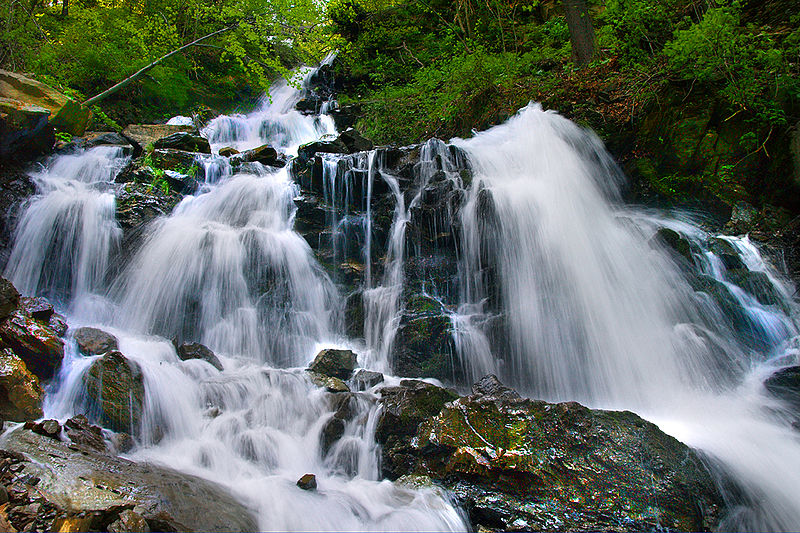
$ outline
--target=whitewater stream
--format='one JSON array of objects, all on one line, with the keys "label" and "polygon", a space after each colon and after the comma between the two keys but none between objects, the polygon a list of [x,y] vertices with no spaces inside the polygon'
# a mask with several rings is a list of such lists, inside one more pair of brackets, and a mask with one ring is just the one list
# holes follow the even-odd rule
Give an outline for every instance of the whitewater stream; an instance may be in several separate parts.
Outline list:
[{"label": "whitewater stream", "polygon": [[[489,372],[527,396],[552,401],[577,401],[594,408],[631,410],[704,454],[742,486],[721,529],[752,530],[796,530],[800,525],[800,439],[786,406],[767,394],[762,382],[781,367],[800,363],[794,291],[747,238],[721,237],[749,271],[760,272],[780,301],[768,306],[732,282],[720,255],[708,248],[712,237],[689,217],[625,206],[619,197],[624,178],[597,138],[559,115],[531,103],[508,122],[467,139],[427,142],[420,151],[419,182],[410,194],[373,151],[346,156],[325,153],[323,173],[328,201],[363,205],[358,217],[328,216],[335,257],[356,246],[365,259],[363,340],[348,337],[344,325],[345,296],[340,283],[324,269],[294,225],[299,187],[287,170],[246,163],[234,171],[226,158],[215,154],[224,146],[244,150],[267,144],[292,157],[303,144],[337,134],[329,115],[304,115],[293,109],[303,92],[282,83],[250,114],[217,117],[203,131],[215,152],[200,159],[206,180],[168,215],[151,222],[136,249],[124,249],[115,213],[116,175],[130,159],[117,147],[99,147],[53,158],[33,176],[39,190],[21,215],[5,274],[23,294],[48,296],[67,317],[71,328],[94,325],[118,336],[121,352],[141,365],[146,393],[140,441],[129,457],[162,464],[221,483],[257,515],[261,530],[459,531],[469,528],[465,516],[441,490],[410,488],[380,479],[379,449],[373,437],[378,415],[373,388],[355,400],[356,413],[330,451],[320,449],[320,432],[334,413],[323,389],[312,385],[303,370],[322,347],[349,348],[358,354],[360,367],[390,373],[405,284],[406,228],[428,180],[440,169],[465,195],[464,209],[452,214],[459,222],[457,305],[450,305],[457,359],[466,371],[461,388]],[[81,356],[71,340],[59,375],[48,391],[44,415],[62,420],[87,408],[81,380],[93,359]],[[666,226],[688,240],[696,267],[735,304],[742,328],[732,330],[717,302],[691,285],[685,272],[664,247],[653,245],[653,235]],[[378,183],[394,197],[391,228],[384,240],[373,241],[372,193]],[[202,342],[220,356],[223,372],[200,360],[179,361],[171,339]],[[508,332],[500,347],[485,325],[493,299],[501,302]],[[318,492],[298,491],[295,483],[305,472],[317,475]],[[458,157],[466,157],[474,175],[470,184],[461,182]],[[367,181],[363,188],[340,178],[342,165]],[[491,194],[494,224],[485,225],[486,191]],[[487,258],[497,267],[493,278],[481,274]],[[374,256],[382,258],[380,271],[371,271]]]}]

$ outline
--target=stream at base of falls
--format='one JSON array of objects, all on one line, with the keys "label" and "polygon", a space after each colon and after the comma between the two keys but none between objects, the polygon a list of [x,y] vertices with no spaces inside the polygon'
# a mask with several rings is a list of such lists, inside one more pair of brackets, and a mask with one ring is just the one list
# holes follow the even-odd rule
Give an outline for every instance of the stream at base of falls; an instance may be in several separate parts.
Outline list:
[{"label": "stream at base of falls", "polygon": [[[118,337],[119,351],[142,368],[145,396],[136,445],[128,457],[158,463],[220,483],[255,513],[263,530],[459,531],[470,528],[465,513],[444,490],[412,487],[382,479],[375,429],[378,417],[377,388],[399,382],[410,340],[409,325],[418,316],[441,318],[449,352],[446,373],[408,376],[437,378],[462,391],[490,372],[525,396],[555,402],[576,401],[593,408],[633,411],[684,443],[699,450],[746,495],[733,502],[721,530],[793,530],[800,526],[800,439],[790,407],[767,393],[762,383],[778,369],[800,364],[795,291],[747,237],[716,236],[691,216],[623,205],[619,194],[624,178],[598,138],[557,114],[532,103],[507,122],[468,139],[432,140],[417,148],[409,172],[401,172],[391,148],[348,153],[319,153],[313,162],[298,148],[313,141],[332,142],[337,133],[330,116],[302,114],[293,107],[304,93],[283,83],[253,113],[214,118],[202,131],[213,152],[196,158],[205,179],[167,215],[154,218],[129,241],[115,217],[116,174],[131,160],[123,148],[103,146],[55,156],[32,175],[38,190],[18,219],[14,246],[4,273],[23,294],[48,296],[68,318],[70,329],[93,325]],[[320,435],[336,410],[325,390],[311,383],[304,369],[324,347],[350,349],[358,354],[358,367],[387,373],[386,382],[355,394],[341,438],[324,450]],[[98,356],[84,357],[69,339],[59,376],[49,385],[44,415],[62,420],[89,408],[82,377]],[[282,168],[247,162],[233,166],[218,150],[229,147],[241,152],[266,144],[296,159]],[[201,360],[180,361],[172,341],[206,344],[219,357],[223,371]],[[316,186],[316,226],[302,233],[303,199]],[[304,473],[316,474],[318,491],[298,491],[294,484]],[[352,295],[363,318],[352,328]],[[298,177],[298,161],[307,162],[311,178]],[[412,315],[412,302],[425,301],[425,314]],[[664,241],[665,234],[678,239],[681,254]]]}]

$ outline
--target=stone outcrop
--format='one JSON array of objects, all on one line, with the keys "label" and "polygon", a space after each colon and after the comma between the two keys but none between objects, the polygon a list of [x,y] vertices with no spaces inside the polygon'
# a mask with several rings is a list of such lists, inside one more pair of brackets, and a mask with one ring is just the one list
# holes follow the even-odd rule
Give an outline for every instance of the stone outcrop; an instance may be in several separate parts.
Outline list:
[{"label": "stone outcrop", "polygon": [[64,352],[64,342],[48,323],[40,322],[29,315],[18,309],[11,314],[0,326],[0,338],[5,346],[11,348],[16,355],[25,362],[27,368],[41,380],[47,380],[53,377],[63,358]]},{"label": "stone outcrop", "polygon": [[11,525],[20,530],[67,531],[201,531],[215,532],[232,531],[256,531],[258,525],[249,510],[233,499],[227,490],[211,482],[163,467],[121,459],[81,443],[65,442],[24,429],[19,429],[0,440],[0,483],[7,488],[10,501],[4,511]]},{"label": "stone outcrop", "polygon": [[377,437],[383,445],[384,474],[394,480],[403,476],[422,476],[451,491],[468,512],[472,526],[479,530],[564,531],[600,530],[633,531],[661,529],[680,531],[713,531],[724,513],[724,503],[701,459],[695,452],[633,413],[593,410],[575,403],[552,404],[522,398],[491,375],[476,383],[470,396],[461,397],[433,385],[410,381],[381,391],[384,412],[378,424]]}]

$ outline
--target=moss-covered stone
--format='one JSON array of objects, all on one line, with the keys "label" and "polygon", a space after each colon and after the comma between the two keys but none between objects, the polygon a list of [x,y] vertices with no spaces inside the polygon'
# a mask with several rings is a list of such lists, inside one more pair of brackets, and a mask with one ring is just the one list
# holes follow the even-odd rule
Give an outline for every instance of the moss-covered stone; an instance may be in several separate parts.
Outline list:
[{"label": "moss-covered stone", "polygon": [[29,371],[22,360],[13,353],[9,348],[0,351],[0,419],[20,422],[29,420],[33,420],[43,416],[42,407],[43,391],[36,376]]},{"label": "moss-covered stone", "polygon": [[139,365],[128,359],[120,352],[112,351],[92,363],[84,377],[84,386],[93,408],[93,414],[100,424],[115,431],[128,433],[135,436],[139,434],[144,401],[144,381]]}]

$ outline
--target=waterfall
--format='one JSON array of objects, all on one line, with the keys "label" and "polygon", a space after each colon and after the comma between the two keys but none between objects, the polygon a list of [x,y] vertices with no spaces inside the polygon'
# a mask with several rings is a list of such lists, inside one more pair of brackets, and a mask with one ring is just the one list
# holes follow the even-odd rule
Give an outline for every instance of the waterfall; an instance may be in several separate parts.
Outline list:
[{"label": "waterfall", "polygon": [[[487,262],[496,267],[501,304],[507,318],[507,343],[503,373],[506,380],[530,395],[556,401],[577,400],[595,407],[632,410],[657,423],[663,430],[706,453],[745,488],[754,507],[731,517],[722,529],[791,530],[800,522],[800,510],[794,497],[800,489],[800,443],[784,409],[765,394],[760,382],[779,364],[797,364],[796,352],[789,341],[798,334],[796,325],[778,305],[763,305],[732,282],[719,258],[701,244],[702,231],[685,222],[670,222],[617,206],[619,174],[598,139],[562,117],[532,104],[505,124],[454,144],[467,152],[476,175],[464,213],[464,273],[474,281],[465,293],[466,303],[489,299],[489,290],[478,272]],[[719,305],[709,300],[707,292],[695,291],[677,263],[651,242],[658,226],[671,226],[685,235],[696,248],[699,268],[740,310],[745,336],[738,342]],[[755,248],[745,239],[726,239],[751,270],[768,271]],[[481,192],[491,192],[491,225],[479,209]],[[780,293],[783,305],[790,306],[789,291],[774,277],[769,282]],[[485,240],[492,242],[486,257],[479,256]],[[463,353],[463,357],[480,357],[475,353]]]},{"label": "waterfall", "polygon": [[[247,150],[267,144],[292,157],[302,145],[337,134],[330,116],[302,114],[294,108],[304,93],[280,81],[252,113],[216,117],[202,130],[214,153],[199,158],[205,182],[167,215],[150,222],[133,248],[121,251],[122,230],[115,220],[116,174],[130,161],[121,148],[100,147],[55,157],[33,175],[38,190],[20,217],[6,274],[24,294],[49,296],[68,317],[71,328],[92,324],[118,336],[120,352],[140,366],[146,391],[139,442],[129,458],[156,462],[219,482],[256,513],[263,530],[465,530],[465,516],[442,491],[382,481],[375,432],[379,411],[375,389],[351,394],[342,437],[323,447],[324,430],[341,407],[302,370],[322,347],[353,348],[360,367],[391,373],[396,364],[394,346],[412,291],[444,314],[452,339],[453,385],[462,389],[489,372],[528,396],[553,401],[579,401],[595,408],[632,410],[693,447],[744,490],[730,497],[734,508],[722,529],[787,530],[800,524],[796,495],[800,490],[800,446],[787,407],[765,393],[762,383],[775,369],[800,362],[792,288],[776,274],[748,238],[716,237],[701,229],[690,217],[622,205],[619,192],[624,179],[598,138],[559,115],[532,104],[501,126],[449,143],[434,139],[420,146],[414,168],[400,176],[382,148],[353,154],[319,154],[320,231],[302,234],[297,222],[301,191],[290,170],[251,163],[232,165],[219,149]],[[82,378],[94,359],[81,356],[69,338],[64,361],[45,403],[46,416],[64,419],[86,408]],[[454,257],[448,280],[409,276],[409,263],[436,252]],[[204,343],[220,357],[222,372],[201,360],[180,361],[171,341]],[[363,314],[362,331],[345,333],[343,316],[353,296]],[[424,220],[425,203],[444,190],[458,200]],[[684,240],[686,249],[680,258],[658,239],[664,227]],[[302,492],[294,484],[304,473],[316,474],[320,491]],[[759,297],[741,277],[753,273],[770,298]],[[434,237],[422,244],[422,231]],[[312,70],[299,74],[308,83]]]}]

